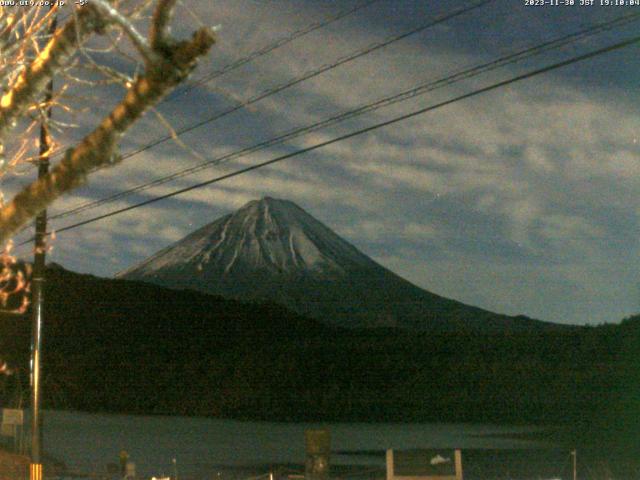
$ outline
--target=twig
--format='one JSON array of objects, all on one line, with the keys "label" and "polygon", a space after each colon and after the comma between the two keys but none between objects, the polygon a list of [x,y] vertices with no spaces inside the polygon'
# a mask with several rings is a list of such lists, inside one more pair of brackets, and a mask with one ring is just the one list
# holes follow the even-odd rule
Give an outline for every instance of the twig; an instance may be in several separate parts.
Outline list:
[{"label": "twig", "polygon": [[151,63],[157,61],[157,56],[156,52],[152,50],[147,41],[136,29],[131,22],[116,9],[104,0],[92,0],[92,4],[99,12],[108,17],[110,21],[116,24],[125,32],[141,55],[142,55],[146,62]]},{"label": "twig", "polygon": [[[195,32],[191,40],[176,41],[168,37],[166,30],[174,0],[160,0],[154,14],[153,38],[157,40],[151,44],[157,59],[147,64],[145,74],[136,78],[123,99],[100,124],[95,130],[88,135],[75,147],[67,151],[63,160],[56,165],[49,174],[27,186],[0,210],[0,243],[6,241],[25,223],[61,195],[81,185],[92,170],[105,166],[113,165],[121,161],[117,151],[117,146],[120,139],[130,126],[141,117],[146,110],[154,105],[173,88],[185,79],[195,66],[198,59],[209,51],[216,39],[211,28],[202,28]],[[60,35],[56,34],[52,42]]]},{"label": "twig", "polygon": [[104,24],[94,8],[83,8],[76,18],[69,21],[60,29],[56,33],[39,55],[19,76],[12,87],[0,100],[0,142],[8,131],[15,127],[18,119],[32,106],[32,99],[37,98],[41,95],[49,81],[70,59],[77,50],[78,46],[77,39],[81,41],[87,38],[92,32],[104,28]]},{"label": "twig", "polygon": [[162,51],[166,46],[168,39],[168,26],[170,22],[175,4],[177,0],[159,0],[152,19],[150,34],[151,46],[155,51]]}]

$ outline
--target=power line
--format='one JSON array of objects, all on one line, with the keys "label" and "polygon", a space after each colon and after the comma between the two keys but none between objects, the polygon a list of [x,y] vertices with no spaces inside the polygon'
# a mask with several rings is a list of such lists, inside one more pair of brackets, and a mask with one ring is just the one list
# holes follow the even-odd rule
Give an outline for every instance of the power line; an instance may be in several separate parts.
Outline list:
[{"label": "power line", "polygon": [[446,14],[441,15],[427,23],[399,34],[394,35],[384,40],[342,57],[330,64],[325,65],[263,92],[244,101],[235,106],[225,110],[203,120],[178,130],[173,134],[166,135],[137,149],[122,155],[121,159],[125,160],[141,153],[174,138],[174,136],[180,136],[233,113],[273,95],[324,73],[401,40],[471,11],[484,6],[497,0],[484,0],[463,7]]},{"label": "power line", "polygon": [[380,1],[381,0],[369,0],[349,9],[344,10],[326,19],[309,25],[280,38],[270,44],[228,64],[192,82],[183,90],[174,92],[163,100],[169,101],[178,96],[186,94],[194,88],[217,78],[246,64],[271,52],[293,41],[298,38],[323,28],[339,20]]},{"label": "power line", "polygon": [[[330,64],[325,65],[248,99],[237,105],[175,132],[175,135],[180,136],[235,112],[250,105],[321,74],[401,40],[486,5],[497,0],[482,0],[437,17],[427,23],[399,34],[388,37],[384,40],[342,57]],[[137,149],[122,155],[122,161],[130,158],[174,138],[174,135],[166,135]],[[60,215],[51,218],[60,218]]]},{"label": "power line", "polygon": [[338,114],[324,120],[302,127],[297,128],[273,138],[179,171],[164,177],[145,183],[136,186],[101,199],[95,200],[50,217],[52,219],[64,218],[114,201],[131,194],[136,193],[203,170],[235,158],[243,157],[251,153],[271,147],[300,136],[343,121],[426,93],[481,74],[549,51],[631,22],[636,21],[640,18],[640,12],[622,16],[609,21],[593,25],[588,28],[518,51],[492,61],[471,67],[437,80],[424,83],[404,91]]},{"label": "power line", "polygon": [[[442,15],[427,23],[403,33],[392,36],[381,42],[376,43],[338,59],[334,62],[304,74],[276,87],[267,90],[242,102],[237,105],[189,126],[179,130],[175,133],[180,136],[235,112],[243,108],[324,73],[408,37],[440,24],[461,15],[493,2],[497,0],[484,0],[456,10],[450,13]],[[166,135],[122,156],[122,161],[174,138],[174,135]]]},{"label": "power line", "polygon": [[[160,104],[172,100],[178,96],[186,94],[197,86],[207,83],[248,63],[286,45],[301,37],[327,26],[382,0],[368,0],[351,8],[341,11],[336,14],[325,19],[302,28],[280,38],[262,48],[252,52],[246,56],[238,59],[200,78],[189,83],[187,87],[183,90],[174,92],[161,100]],[[60,150],[51,157],[56,158],[63,155],[64,151]],[[172,137],[164,138],[159,139],[157,144],[162,143]],[[129,153],[124,158],[135,155],[137,151]],[[62,19],[64,20],[69,17],[68,15]]]},{"label": "power line", "polygon": [[[497,0],[482,0],[467,5],[451,12],[441,15],[426,23],[402,33],[391,36],[381,41],[342,57],[330,64],[321,67],[248,99],[238,105],[190,126],[177,131],[175,135],[180,136],[204,125],[215,121],[225,116],[235,112],[245,107],[321,74],[394,43],[438,25],[447,21],[496,1]],[[174,138],[174,135],[167,135],[138,149],[123,155],[120,160],[125,160]],[[56,155],[52,155],[52,157],[60,156],[61,152]]]},{"label": "power line", "polygon": [[[549,65],[493,84],[433,105],[416,110],[370,126],[334,138],[248,167],[205,181],[123,208],[61,228],[55,232],[59,233],[70,230],[166,199],[215,183],[291,158],[349,139],[362,134],[371,132],[379,129],[435,110],[469,98],[501,88],[514,83],[604,54],[640,42],[640,36],[636,36],[626,40],[591,52]],[[17,245],[20,246],[29,242],[30,240]]]}]

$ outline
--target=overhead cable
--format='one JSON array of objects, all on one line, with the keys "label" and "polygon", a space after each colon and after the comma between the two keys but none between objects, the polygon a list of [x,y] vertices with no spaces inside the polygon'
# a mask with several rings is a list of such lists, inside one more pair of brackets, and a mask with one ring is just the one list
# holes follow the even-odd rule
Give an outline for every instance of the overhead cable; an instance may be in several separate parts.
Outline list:
[{"label": "overhead cable", "polygon": [[547,52],[611,29],[640,19],[640,12],[620,17],[609,21],[596,24],[587,28],[507,55],[495,60],[467,68],[434,81],[429,81],[403,91],[340,113],[318,122],[294,129],[275,137],[176,172],[100,199],[88,202],[50,217],[50,219],[59,219],[78,214],[84,211],[95,208],[122,198],[132,194],[141,192],[153,187],[196,173],[228,161],[246,156],[250,154],[285,142],[298,137],[381,108],[419,96],[432,91],[476,76]]},{"label": "overhead cable", "polygon": [[[228,173],[148,200],[57,229],[55,233],[61,233],[157,202],[209,185],[253,171],[336,143],[430,112],[444,107],[506,86],[527,79],[610,52],[621,49],[640,42],[640,36],[636,36],[626,40],[562,61],[551,64],[528,72],[455,97],[393,118],[367,127],[350,132],[296,151],[281,155],[269,160]],[[20,246],[32,241],[28,240],[18,245]]]}]

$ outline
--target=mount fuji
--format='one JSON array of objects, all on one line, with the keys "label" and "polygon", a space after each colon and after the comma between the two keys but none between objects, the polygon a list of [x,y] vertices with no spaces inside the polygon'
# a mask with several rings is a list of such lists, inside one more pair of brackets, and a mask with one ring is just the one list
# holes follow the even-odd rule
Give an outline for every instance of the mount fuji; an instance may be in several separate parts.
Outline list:
[{"label": "mount fuji", "polygon": [[398,327],[407,329],[432,330],[468,329],[486,331],[523,330],[560,327],[556,325],[521,316],[513,317],[498,314],[442,297],[413,285],[374,261],[291,201],[268,197],[248,203],[234,213],[225,215],[116,276],[123,279],[142,281],[176,289],[188,289],[247,301],[272,302],[283,305],[303,315],[345,327]]}]

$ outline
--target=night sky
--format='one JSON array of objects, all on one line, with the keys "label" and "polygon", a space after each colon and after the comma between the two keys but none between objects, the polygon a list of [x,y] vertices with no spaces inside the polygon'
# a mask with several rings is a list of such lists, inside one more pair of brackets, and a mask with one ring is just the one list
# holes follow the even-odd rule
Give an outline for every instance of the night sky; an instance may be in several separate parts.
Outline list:
[{"label": "night sky", "polygon": [[[561,323],[594,324],[617,321],[640,310],[639,266],[640,120],[640,52],[635,45],[513,84],[219,183],[63,233],[56,238],[49,259],[77,271],[108,277],[253,199],[268,196],[292,200],[378,262],[416,284],[435,293],[500,313],[519,314]],[[197,155],[170,141],[131,157],[115,168],[94,173],[87,185],[54,204],[51,215],[223,155],[401,91],[624,15],[639,14],[638,20],[526,60],[447,85],[426,94],[136,194],[50,224],[59,228],[281,155],[626,39],[637,35],[640,6],[555,6],[527,6],[525,0],[497,0],[326,72],[180,137]],[[181,89],[157,110],[178,130],[386,38],[417,27],[472,2],[381,0],[296,40],[207,83]],[[202,24],[220,25],[219,42],[191,77],[194,81],[287,35],[357,5],[363,1],[183,0],[176,13],[174,34],[185,35]],[[76,112],[77,129],[63,129],[58,138],[65,144],[82,136],[122,96],[122,89],[72,86],[69,93],[89,95],[91,108]],[[167,133],[152,111],[123,139],[122,152],[126,154]],[[130,61],[97,51],[95,59],[132,73]],[[6,196],[34,177],[29,173],[4,183]],[[68,101],[87,106],[78,96]]]}]

